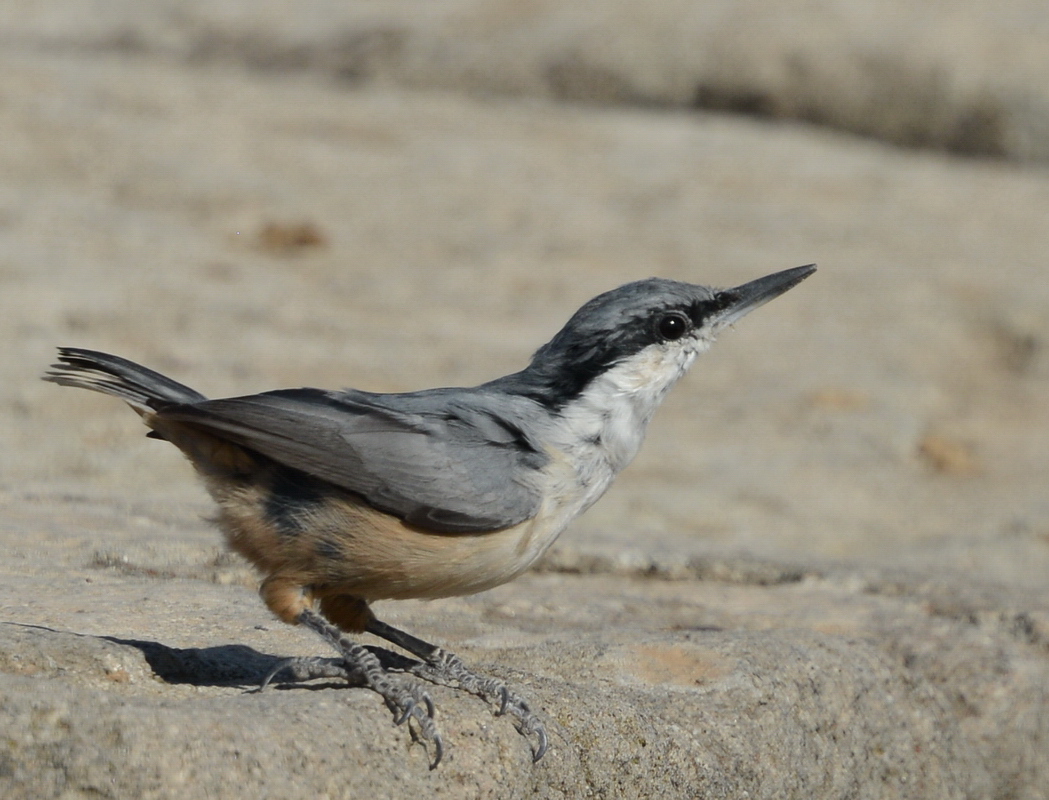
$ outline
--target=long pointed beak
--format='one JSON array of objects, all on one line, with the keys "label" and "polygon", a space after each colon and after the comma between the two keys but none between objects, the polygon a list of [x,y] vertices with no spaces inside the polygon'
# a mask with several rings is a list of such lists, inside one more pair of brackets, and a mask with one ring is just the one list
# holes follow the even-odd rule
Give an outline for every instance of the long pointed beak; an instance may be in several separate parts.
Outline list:
[{"label": "long pointed beak", "polygon": [[811,264],[778,272],[732,288],[718,291],[715,295],[722,304],[722,310],[717,316],[717,327],[721,328],[733,324],[745,315],[787,291],[816,271],[816,264]]}]

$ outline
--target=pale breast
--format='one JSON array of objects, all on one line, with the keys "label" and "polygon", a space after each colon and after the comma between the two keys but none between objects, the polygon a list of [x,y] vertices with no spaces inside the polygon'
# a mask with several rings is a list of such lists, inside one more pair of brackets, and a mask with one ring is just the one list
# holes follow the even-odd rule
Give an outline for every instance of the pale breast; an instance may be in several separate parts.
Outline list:
[{"label": "pale breast", "polygon": [[322,594],[345,594],[369,600],[427,598],[472,594],[505,583],[529,568],[542,555],[571,518],[554,491],[535,518],[507,529],[479,534],[433,533],[407,524],[398,518],[375,509],[355,495],[322,482],[309,482],[279,496],[264,481],[236,488],[227,482],[213,493],[221,508],[217,519],[231,547],[249,559],[265,578],[277,576]]}]

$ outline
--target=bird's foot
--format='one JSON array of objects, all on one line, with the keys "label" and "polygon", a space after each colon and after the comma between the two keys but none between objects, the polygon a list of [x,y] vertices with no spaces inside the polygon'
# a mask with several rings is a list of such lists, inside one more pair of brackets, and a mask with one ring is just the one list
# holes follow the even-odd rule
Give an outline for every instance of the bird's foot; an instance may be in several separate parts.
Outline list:
[{"label": "bird's foot", "polygon": [[412,662],[404,669],[413,675],[428,682],[460,689],[480,697],[490,704],[497,705],[496,716],[508,714],[515,719],[515,727],[525,738],[535,734],[536,744],[532,754],[534,763],[539,761],[547,751],[548,737],[543,722],[531,709],[527,701],[509,689],[506,684],[496,678],[480,675],[469,669],[458,656],[436,646],[423,662]]},{"label": "bird's foot", "polygon": [[398,725],[414,718],[419,729],[418,735],[412,728],[413,738],[433,741],[435,753],[431,770],[441,762],[444,750],[442,738],[434,722],[435,708],[429,694],[416,682],[399,678],[411,676],[430,683],[469,692],[496,706],[495,715],[510,715],[518,732],[525,737],[536,737],[532,753],[533,762],[539,761],[548,750],[548,736],[543,722],[532,710],[527,701],[511,690],[500,680],[474,672],[456,655],[373,619],[368,630],[411,652],[418,660],[381,648],[363,646],[346,638],[340,630],[311,609],[300,616],[300,622],[319,633],[341,653],[342,658],[303,657],[285,659],[276,664],[261,682],[260,691],[282,673],[287,673],[292,682],[303,682],[321,678],[340,679],[351,685],[368,687],[382,696]]},{"label": "bird's foot", "polygon": [[417,682],[400,679],[388,672],[373,651],[345,637],[340,630],[311,609],[300,614],[300,622],[320,634],[339,651],[342,657],[337,659],[319,658],[291,658],[278,663],[263,680],[259,690],[263,689],[280,673],[287,670],[295,682],[324,677],[345,679],[351,685],[365,686],[380,695],[393,715],[396,726],[414,720],[419,732],[409,726],[414,739],[433,742],[434,753],[430,768],[435,769],[443,758],[444,746],[442,737],[434,722],[435,708],[430,696]]}]

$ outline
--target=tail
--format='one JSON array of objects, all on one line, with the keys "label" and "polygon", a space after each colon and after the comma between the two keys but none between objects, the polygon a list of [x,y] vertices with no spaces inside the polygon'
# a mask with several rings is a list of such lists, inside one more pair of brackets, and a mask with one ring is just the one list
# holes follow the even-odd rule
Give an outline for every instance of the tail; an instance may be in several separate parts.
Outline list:
[{"label": "tail", "polygon": [[148,414],[170,404],[196,403],[207,399],[204,395],[156,372],[122,358],[92,350],[61,347],[59,351],[59,363],[53,365],[42,379],[58,384],[81,388],[114,396],[123,400],[141,414]]}]

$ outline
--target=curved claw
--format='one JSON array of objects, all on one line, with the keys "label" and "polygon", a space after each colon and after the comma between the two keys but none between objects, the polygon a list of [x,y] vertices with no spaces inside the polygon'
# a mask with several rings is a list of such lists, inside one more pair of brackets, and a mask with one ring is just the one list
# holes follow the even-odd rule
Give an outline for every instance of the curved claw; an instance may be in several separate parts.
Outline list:
[{"label": "curved claw", "polygon": [[[413,691],[412,696],[408,701],[402,712],[401,716],[395,719],[395,725],[402,725],[410,716],[414,716],[418,708],[418,704],[420,701],[426,706],[426,717],[432,720],[435,716],[436,712],[436,707],[429,693],[424,691]],[[392,711],[395,711],[395,707],[400,704],[396,701],[387,701]]]},{"label": "curved claw", "polygon": [[504,685],[500,687],[500,694],[501,700],[499,709],[495,716],[502,716],[507,712],[511,698],[511,694],[508,688]]},{"label": "curved claw", "polygon": [[276,675],[283,671],[287,667],[292,665],[297,660],[294,658],[287,658],[280,661],[265,675],[256,691],[261,693],[266,689]]},{"label": "curved claw", "polygon": [[544,728],[540,725],[536,730],[539,742],[536,749],[533,753],[532,762],[536,763],[543,758],[548,748],[548,738]]},{"label": "curved claw", "polygon": [[439,733],[436,733],[432,738],[435,750],[434,759],[428,768],[432,771],[437,768],[443,759],[444,751],[443,739]]},{"label": "curved claw", "polygon": [[435,716],[436,710],[435,705],[432,699],[429,694],[424,692],[422,695],[422,698],[427,708],[428,715],[432,720]]},{"label": "curved claw", "polygon": [[412,715],[415,710],[417,705],[415,699],[409,699],[404,707],[400,716],[395,718],[394,722],[395,726],[399,726],[405,723]]}]

